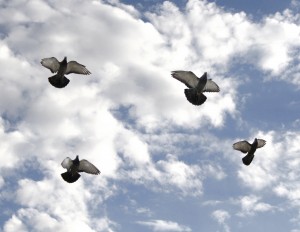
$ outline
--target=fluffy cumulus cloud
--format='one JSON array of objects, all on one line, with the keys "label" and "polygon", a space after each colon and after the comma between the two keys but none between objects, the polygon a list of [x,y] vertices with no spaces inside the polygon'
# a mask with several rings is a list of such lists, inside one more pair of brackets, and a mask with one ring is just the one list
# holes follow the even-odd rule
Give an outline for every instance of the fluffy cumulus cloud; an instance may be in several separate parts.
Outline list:
[{"label": "fluffy cumulus cloud", "polygon": [[[102,205],[109,199],[125,192],[126,184],[134,184],[157,194],[161,193],[187,197],[201,197],[205,193],[204,182],[209,178],[220,182],[228,177],[220,159],[227,158],[227,148],[222,148],[229,140],[222,141],[206,131],[207,127],[218,130],[226,126],[228,118],[237,119],[239,114],[237,106],[239,87],[244,81],[227,73],[236,62],[251,64],[277,78],[283,78],[285,69],[298,61],[295,52],[299,45],[299,34],[298,17],[289,10],[266,17],[262,22],[252,22],[245,13],[230,13],[207,1],[189,0],[183,10],[169,1],[159,4],[150,12],[140,12],[133,7],[117,1],[55,0],[5,0],[0,3],[0,85],[1,89],[0,108],[0,137],[2,142],[0,150],[0,200],[14,207],[8,207],[3,215],[2,231],[122,231],[122,225],[117,221],[113,220]],[[237,168],[238,178],[243,185],[257,191],[271,188],[275,196],[287,198],[294,203],[300,202],[297,196],[299,189],[297,166],[300,162],[297,157],[299,133],[291,131],[280,136],[274,131],[258,134],[267,140],[267,146],[260,150],[252,165],[245,171]],[[221,88],[221,93],[208,93],[206,103],[199,108],[188,103],[184,95],[184,85],[171,77],[170,72],[177,69],[191,70],[200,76],[205,70]],[[55,89],[46,80],[52,73],[40,65],[41,58],[54,56],[61,60],[65,56],[85,65],[92,75],[86,76],[70,75],[70,83],[65,89]],[[75,154],[94,163],[101,171],[101,175],[96,177],[83,174],[79,181],[71,185],[65,184],[59,174],[64,171],[60,164],[65,157],[74,158]],[[155,231],[193,231],[190,227],[171,221],[138,219],[138,224],[147,226]],[[230,213],[221,210],[213,212],[212,217],[226,228]],[[243,204],[247,212],[262,211],[268,207],[257,199],[250,208]],[[297,65],[290,69],[288,82],[300,85]],[[206,162],[199,162],[198,152]]]},{"label": "fluffy cumulus cloud", "polygon": [[[186,53],[186,56],[190,57],[191,64],[198,62],[207,67],[211,65],[217,65],[226,69],[234,56],[242,58],[242,62],[251,62],[257,65],[264,70],[271,71],[273,75],[282,73],[294,58],[291,53],[300,45],[297,39],[299,37],[300,29],[298,25],[299,16],[294,14],[289,10],[265,17],[261,22],[252,22],[244,12],[236,13],[227,12],[213,3],[208,3],[207,1],[189,0],[186,6],[185,12],[180,12],[171,2],[166,2],[162,5],[161,10],[159,15],[151,13],[149,17],[156,27],[160,29],[167,38],[170,44],[176,48],[189,49],[195,53]],[[184,44],[186,48],[180,45]],[[193,59],[200,59],[198,61]]]}]

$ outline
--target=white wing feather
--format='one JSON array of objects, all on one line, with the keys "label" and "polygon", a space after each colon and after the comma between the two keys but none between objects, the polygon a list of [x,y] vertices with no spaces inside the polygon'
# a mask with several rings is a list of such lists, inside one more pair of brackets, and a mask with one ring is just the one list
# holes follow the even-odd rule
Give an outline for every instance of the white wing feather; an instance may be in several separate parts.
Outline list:
[{"label": "white wing feather", "polygon": [[73,162],[72,159],[71,160],[68,156],[67,158],[65,158],[61,164],[62,167],[68,169],[70,168]]},{"label": "white wing feather", "polygon": [[92,164],[88,161],[84,159],[82,161],[81,159],[78,170],[80,172],[85,172],[90,174],[94,174],[96,175],[100,174],[100,171]]},{"label": "white wing feather", "polygon": [[75,61],[71,61],[69,62],[68,62],[66,71],[65,73],[66,75],[70,73],[80,74],[87,75],[91,74],[89,70],[87,70],[85,66]]},{"label": "white wing feather", "polygon": [[171,76],[172,74],[172,77],[178,80],[183,83],[189,88],[195,88],[197,85],[199,81],[199,79],[193,72],[189,71],[183,71],[179,70],[177,71],[172,71]]},{"label": "white wing feather", "polygon": [[203,90],[203,92],[219,92],[220,90],[219,86],[213,81],[210,79],[208,79],[206,84]]},{"label": "white wing feather", "polygon": [[249,152],[251,148],[251,144],[248,143],[250,142],[248,142],[244,140],[245,141],[240,141],[233,144],[233,148],[236,150],[238,150],[244,153],[245,153]]},{"label": "white wing feather", "polygon": [[257,149],[258,148],[259,148],[263,147],[266,143],[266,141],[262,139],[257,139],[258,143]]},{"label": "white wing feather", "polygon": [[55,73],[59,70],[60,64],[56,58],[54,57],[50,57],[52,58],[45,58],[41,60],[41,64],[45,67],[49,69],[51,69],[49,70],[53,73]]}]

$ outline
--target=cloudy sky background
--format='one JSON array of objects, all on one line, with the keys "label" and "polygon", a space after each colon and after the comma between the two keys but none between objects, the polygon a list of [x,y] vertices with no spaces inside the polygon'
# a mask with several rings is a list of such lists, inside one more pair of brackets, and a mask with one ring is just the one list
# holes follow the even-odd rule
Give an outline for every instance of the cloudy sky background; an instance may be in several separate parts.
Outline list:
[{"label": "cloudy sky background", "polygon": [[[137,1],[47,0],[0,0],[0,109],[1,113],[0,126],[0,231],[86,231],[214,231],[300,232],[300,101],[299,97],[300,81],[300,1],[259,1],[217,0],[161,1],[141,0]],[[184,97],[184,85],[171,77],[170,71],[189,70],[200,76],[205,72],[220,86],[221,93],[206,93],[208,99],[204,105],[195,108]],[[40,59],[53,56],[60,60],[65,56],[85,65],[92,72],[90,76],[69,75],[70,83],[65,89],[57,89],[49,84],[47,78],[53,74],[40,65]],[[102,171],[100,176],[84,175],[74,184],[65,183],[60,175],[64,170],[60,164],[65,157],[75,158],[75,154],[90,161]],[[258,150],[252,164],[247,167],[241,163],[242,153],[232,150],[232,144],[239,140],[253,141],[255,137],[265,139],[266,146]]]}]

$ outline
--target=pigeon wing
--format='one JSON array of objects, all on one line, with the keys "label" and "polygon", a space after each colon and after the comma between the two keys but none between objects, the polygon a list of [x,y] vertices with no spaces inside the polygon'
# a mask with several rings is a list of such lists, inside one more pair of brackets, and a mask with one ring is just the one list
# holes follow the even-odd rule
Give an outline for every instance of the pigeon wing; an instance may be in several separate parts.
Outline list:
[{"label": "pigeon wing", "polygon": [[73,163],[72,158],[71,160],[68,156],[67,158],[65,158],[61,164],[62,167],[67,169],[68,171],[69,169]]},{"label": "pigeon wing", "polygon": [[250,145],[247,141],[243,140],[245,141],[240,141],[233,144],[233,148],[236,150],[238,150],[244,153],[245,153],[249,152],[251,148],[251,143]]},{"label": "pigeon wing", "polygon": [[66,71],[65,73],[66,75],[70,73],[80,74],[87,75],[91,74],[89,70],[87,70],[85,66],[75,61],[71,61],[69,62],[68,62]]},{"label": "pigeon wing", "polygon": [[219,86],[213,81],[210,79],[208,79],[205,86],[203,90],[203,92],[219,92],[220,90]]},{"label": "pigeon wing", "polygon": [[259,148],[263,147],[266,143],[266,141],[262,139],[257,139],[258,144],[257,147],[258,148]]},{"label": "pigeon wing", "polygon": [[52,73],[56,73],[59,70],[60,64],[56,58],[54,57],[50,57],[52,58],[45,58],[41,60],[41,64],[45,67],[51,70]]},{"label": "pigeon wing", "polygon": [[183,83],[189,88],[195,88],[197,85],[199,81],[199,79],[193,72],[189,71],[182,71],[178,70],[180,71],[172,71],[171,76],[172,74],[172,77],[178,80]]},{"label": "pigeon wing", "polygon": [[92,164],[88,161],[84,159],[82,160],[81,160],[79,165],[78,172],[85,172],[91,174],[97,175],[100,174],[100,171]]}]

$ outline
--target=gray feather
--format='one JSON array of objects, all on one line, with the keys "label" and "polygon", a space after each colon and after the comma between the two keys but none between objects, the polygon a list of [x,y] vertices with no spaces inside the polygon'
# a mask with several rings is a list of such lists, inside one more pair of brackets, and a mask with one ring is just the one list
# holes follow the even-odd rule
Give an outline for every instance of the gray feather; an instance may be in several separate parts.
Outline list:
[{"label": "gray feather", "polygon": [[45,67],[49,69],[50,69],[51,72],[54,73],[58,72],[60,65],[60,64],[56,58],[54,57],[50,57],[52,58],[44,58],[41,60],[41,64]]},{"label": "gray feather", "polygon": [[91,174],[97,175],[101,173],[100,172],[93,164],[88,161],[84,159],[82,161],[81,159],[78,170],[80,172],[85,172]]}]

